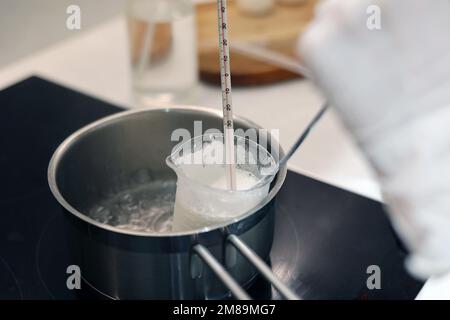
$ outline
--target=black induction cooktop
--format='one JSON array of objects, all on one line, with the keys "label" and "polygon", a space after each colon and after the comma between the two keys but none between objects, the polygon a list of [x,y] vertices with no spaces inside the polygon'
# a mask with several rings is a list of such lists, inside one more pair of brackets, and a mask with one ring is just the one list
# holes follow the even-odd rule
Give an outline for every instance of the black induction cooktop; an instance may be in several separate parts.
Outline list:
[{"label": "black induction cooktop", "polygon": [[[61,210],[51,194],[47,184],[46,173],[48,163],[55,148],[72,132],[99,118],[123,110],[117,107],[37,77],[31,77],[0,92],[0,299],[95,299],[103,297],[83,282],[80,290],[69,290],[66,285],[66,269],[71,263],[64,232]],[[293,172],[288,172],[287,178],[276,202],[276,220],[274,245],[271,254],[271,265],[274,272],[304,299],[414,299],[423,284],[411,278],[404,269],[403,262],[406,252],[391,227],[380,203]],[[278,293],[272,292],[263,279],[258,279],[249,292],[255,297],[279,299]],[[381,275],[381,289],[368,290],[366,282],[369,276],[366,269],[372,265],[380,266]]]}]

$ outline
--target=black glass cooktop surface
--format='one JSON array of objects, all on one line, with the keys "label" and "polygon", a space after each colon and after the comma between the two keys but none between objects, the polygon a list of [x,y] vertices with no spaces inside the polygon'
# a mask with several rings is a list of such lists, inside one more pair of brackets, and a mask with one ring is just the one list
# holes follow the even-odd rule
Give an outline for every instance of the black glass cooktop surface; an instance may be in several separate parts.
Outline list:
[{"label": "black glass cooktop surface", "polygon": [[[93,299],[103,297],[93,289],[83,282],[80,289],[69,290],[66,285],[67,274],[66,269],[71,263],[63,227],[62,212],[48,189],[46,174],[47,166],[54,149],[70,134],[81,127],[99,118],[123,110],[117,107],[36,77],[32,77],[0,92],[0,299]],[[403,263],[406,253],[393,231],[380,203],[289,171],[288,176],[276,202],[276,219],[274,244],[271,254],[271,265],[274,272],[304,299],[414,299],[423,284],[412,279],[404,270]],[[278,293],[272,292],[263,279],[258,279],[249,291],[254,297],[279,299]],[[381,271],[381,289],[368,290],[366,283],[368,278],[367,267],[372,265],[379,266]]]}]

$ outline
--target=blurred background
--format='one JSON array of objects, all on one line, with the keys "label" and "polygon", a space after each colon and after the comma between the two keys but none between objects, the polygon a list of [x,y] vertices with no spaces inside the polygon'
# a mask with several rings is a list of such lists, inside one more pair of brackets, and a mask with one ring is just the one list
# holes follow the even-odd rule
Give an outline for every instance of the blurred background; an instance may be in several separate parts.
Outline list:
[{"label": "blurred background", "polygon": [[82,20],[83,26],[80,32],[86,31],[113,16],[125,12],[126,4],[126,0],[79,0],[75,1],[71,0],[2,0],[0,3],[0,42],[1,46],[0,61],[0,67],[4,66],[14,61],[57,42],[77,35],[64,27],[67,20],[66,9],[69,5],[76,4],[82,8]]},{"label": "blurred background", "polygon": [[[174,61],[179,67],[183,64],[189,64],[197,67],[194,57],[198,57],[198,68],[186,72],[197,73],[202,81],[216,84],[218,80],[217,16],[215,2],[206,0],[81,0],[76,2],[69,0],[1,0],[0,5],[0,42],[2,49],[0,56],[0,67],[5,66],[45,48],[87,32],[116,16],[123,15],[127,16],[128,32],[130,36],[131,66],[150,69],[168,55],[176,56],[179,52],[186,55],[189,50],[192,57],[185,57],[183,61]],[[295,46],[297,37],[311,19],[316,0],[229,0],[230,37],[233,42],[232,53],[234,85],[259,85],[278,82],[296,77],[295,73],[286,69],[295,68],[295,64],[285,58],[295,56]],[[73,4],[80,8],[81,29],[72,30],[65,27],[70,14],[67,10]],[[152,77],[162,81],[157,71],[153,70],[145,70],[145,79],[133,79],[144,83],[137,84],[150,95],[152,89]],[[255,50],[256,45],[282,54],[286,57],[272,56],[265,51]],[[176,30],[176,22],[186,17],[192,19]],[[187,86],[190,91],[194,83],[189,83]],[[177,34],[182,33],[181,43]],[[144,67],[142,62],[149,62]],[[195,80],[191,74],[191,82]],[[165,98],[167,102],[174,100]],[[154,60],[152,65],[152,50]],[[174,83],[173,77],[169,82]]]},{"label": "blurred background", "polygon": [[[216,1],[203,0],[0,0],[0,90],[32,75],[37,75],[70,88],[126,108],[152,107],[168,104],[189,104],[221,109]],[[311,81],[301,76],[301,58],[297,53],[297,40],[312,18],[318,0],[228,0],[234,113],[251,119],[263,127],[280,130],[280,143],[287,150],[324,102],[323,95]],[[302,152],[297,152],[290,162],[290,168],[375,199],[381,199],[378,186],[368,165],[334,111],[330,110],[303,146]],[[66,24],[74,22],[76,12],[67,11],[71,5],[79,6],[80,29],[69,29]],[[331,136],[334,143],[328,143]]]}]

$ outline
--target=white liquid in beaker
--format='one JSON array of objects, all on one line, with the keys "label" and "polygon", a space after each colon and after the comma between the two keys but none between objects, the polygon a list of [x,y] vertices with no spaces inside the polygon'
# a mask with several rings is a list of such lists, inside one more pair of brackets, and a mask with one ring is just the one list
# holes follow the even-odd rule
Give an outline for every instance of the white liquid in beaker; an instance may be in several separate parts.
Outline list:
[{"label": "white liquid in beaker", "polygon": [[[216,166],[197,167],[189,168],[192,175],[195,170],[196,181],[201,181],[203,190],[193,190],[194,186],[189,186],[189,182],[185,181],[179,179],[175,203],[172,231],[185,231],[198,229],[229,221],[241,215],[254,207],[268,195],[269,185],[264,186],[260,189],[256,190],[251,189],[258,183],[259,179],[250,172],[240,169],[236,169],[237,192],[233,192],[227,191],[226,171],[224,167],[218,165]],[[214,188],[208,191],[207,187]],[[247,192],[241,190],[250,190],[252,191]]]},{"label": "white liquid in beaker", "polygon": [[224,150],[223,135],[207,135],[194,138],[182,145],[167,158],[166,162],[177,173],[177,186],[172,231],[176,232],[196,230],[215,226],[219,224],[229,223],[253,209],[267,197],[271,182],[276,174],[276,164],[274,158],[266,150],[256,143],[250,140],[235,136],[235,148],[236,190],[229,190],[227,178],[228,172],[224,163]]}]

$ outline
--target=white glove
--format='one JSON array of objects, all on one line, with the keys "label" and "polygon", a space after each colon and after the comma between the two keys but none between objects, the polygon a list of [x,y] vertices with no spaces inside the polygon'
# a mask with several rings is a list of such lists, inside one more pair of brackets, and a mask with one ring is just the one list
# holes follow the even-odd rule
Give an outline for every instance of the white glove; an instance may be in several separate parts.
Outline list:
[{"label": "white glove", "polygon": [[[317,83],[337,109],[378,173],[385,201],[388,205],[392,222],[412,252],[406,264],[412,273],[422,278],[450,272],[450,0],[326,0],[317,7],[315,19],[299,42],[301,54]],[[370,5],[377,5],[381,10],[381,30],[369,30],[367,23],[368,16],[367,10]]]}]

